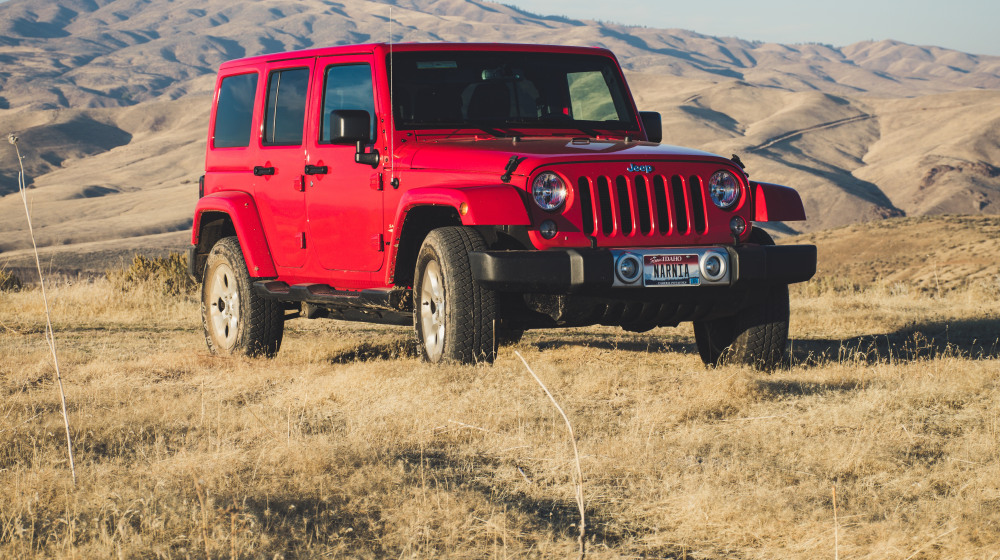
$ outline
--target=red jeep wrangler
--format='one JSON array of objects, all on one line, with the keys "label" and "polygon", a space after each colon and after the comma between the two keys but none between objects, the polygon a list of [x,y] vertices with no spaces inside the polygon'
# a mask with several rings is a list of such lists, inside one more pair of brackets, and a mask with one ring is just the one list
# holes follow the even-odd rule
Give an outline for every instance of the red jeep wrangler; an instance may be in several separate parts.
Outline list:
[{"label": "red jeep wrangler", "polygon": [[753,222],[806,219],[799,195],[787,187],[749,181],[739,160],[661,144],[660,114],[637,111],[614,54],[604,49],[508,44],[368,44],[267,55],[227,62],[219,70],[188,268],[202,283],[202,313],[207,343],[212,352],[270,356],[278,352],[286,319],[303,316],[413,325],[426,360],[493,361],[498,344],[517,340],[526,329],[612,324],[637,332],[693,320],[698,350],[706,364],[728,361],[770,370],[781,363],[786,346],[789,312],[787,284],[809,280],[816,270],[815,246],[778,246]]}]

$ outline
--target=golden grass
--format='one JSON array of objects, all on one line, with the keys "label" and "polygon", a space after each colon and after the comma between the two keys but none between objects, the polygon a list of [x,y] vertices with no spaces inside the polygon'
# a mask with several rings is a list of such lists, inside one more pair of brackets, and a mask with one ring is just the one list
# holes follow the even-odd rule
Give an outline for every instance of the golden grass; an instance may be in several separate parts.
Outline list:
[{"label": "golden grass", "polygon": [[[572,420],[582,458],[590,558],[859,558],[1000,558],[1000,370],[997,366],[1000,304],[970,289],[934,297],[896,287],[874,287],[847,293],[794,290],[791,366],[770,376],[736,367],[705,369],[698,358],[689,326],[635,335],[606,327],[529,333],[514,349],[502,349],[495,366],[430,366],[415,359],[409,329],[325,321],[292,320],[282,352],[273,361],[211,357],[204,348],[195,296],[170,296],[155,288],[122,291],[100,279],[94,283],[56,286],[50,292],[60,361],[67,390],[80,486],[71,486],[39,295],[34,289],[0,294],[0,557],[37,558],[383,558],[568,558],[578,551],[573,461],[562,419],[514,354],[516,348],[550,389]],[[834,542],[833,486],[837,497],[837,551]]]}]

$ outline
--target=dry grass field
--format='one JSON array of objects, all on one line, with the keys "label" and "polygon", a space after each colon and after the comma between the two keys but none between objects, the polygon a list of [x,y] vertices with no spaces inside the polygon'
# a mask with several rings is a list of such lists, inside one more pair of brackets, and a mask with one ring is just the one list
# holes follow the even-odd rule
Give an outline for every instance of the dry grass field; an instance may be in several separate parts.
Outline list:
[{"label": "dry grass field", "polygon": [[[793,289],[790,366],[770,375],[733,367],[706,369],[698,359],[690,326],[635,334],[604,328],[529,333],[516,347],[502,349],[495,365],[432,367],[417,360],[408,329],[326,321],[291,321],[281,353],[273,361],[210,357],[203,341],[195,296],[167,296],[154,279],[127,291],[109,280],[58,284],[49,291],[80,481],[73,487],[50,354],[44,340],[44,317],[39,290],[0,292],[0,558],[575,558],[579,517],[574,499],[573,456],[562,419],[514,353],[521,353],[567,411],[577,436],[584,480],[589,558],[1000,559],[1000,299],[998,219],[944,219],[861,226],[813,235],[827,265],[816,282]],[[914,268],[936,260],[936,283],[921,276],[864,275],[859,263],[881,259],[866,252],[852,262],[843,237],[866,237],[905,239],[908,228],[957,229],[948,242],[977,244],[984,267],[971,276],[941,255],[910,260]]]}]

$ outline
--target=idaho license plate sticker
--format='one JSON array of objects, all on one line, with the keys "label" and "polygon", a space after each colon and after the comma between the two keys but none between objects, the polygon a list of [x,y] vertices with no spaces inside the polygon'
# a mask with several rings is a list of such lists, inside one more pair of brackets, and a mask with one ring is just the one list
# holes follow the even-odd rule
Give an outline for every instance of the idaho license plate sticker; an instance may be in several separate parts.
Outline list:
[{"label": "idaho license plate sticker", "polygon": [[644,286],[695,286],[700,285],[700,278],[699,257],[695,254],[676,254],[672,255],[644,255]]}]

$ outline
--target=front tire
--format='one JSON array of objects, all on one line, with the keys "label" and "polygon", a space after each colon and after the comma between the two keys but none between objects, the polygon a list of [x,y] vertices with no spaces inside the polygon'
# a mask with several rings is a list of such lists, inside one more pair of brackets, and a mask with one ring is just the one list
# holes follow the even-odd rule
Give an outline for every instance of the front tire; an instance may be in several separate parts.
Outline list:
[{"label": "front tire", "polygon": [[283,337],[284,311],[279,302],[262,298],[255,293],[237,237],[227,237],[218,241],[209,254],[206,263],[202,286],[202,317],[207,345],[211,353],[218,355],[236,355],[273,357],[278,351]]},{"label": "front tire", "polygon": [[414,326],[424,359],[432,363],[451,361],[462,363],[493,362],[496,354],[494,332],[496,317],[496,300],[494,292],[482,287],[473,279],[469,259],[469,252],[486,250],[484,239],[472,229],[461,227],[446,227],[434,230],[426,238],[418,254],[415,270],[413,291],[414,303]]},{"label": "front tire", "polygon": [[[707,365],[733,364],[750,366],[762,371],[773,371],[783,363],[787,345],[790,310],[787,284],[765,284],[751,290],[752,304],[740,310],[735,316],[705,321],[694,321],[696,345],[703,362]],[[773,239],[763,230],[754,228],[748,241],[762,245],[774,245]]]}]

